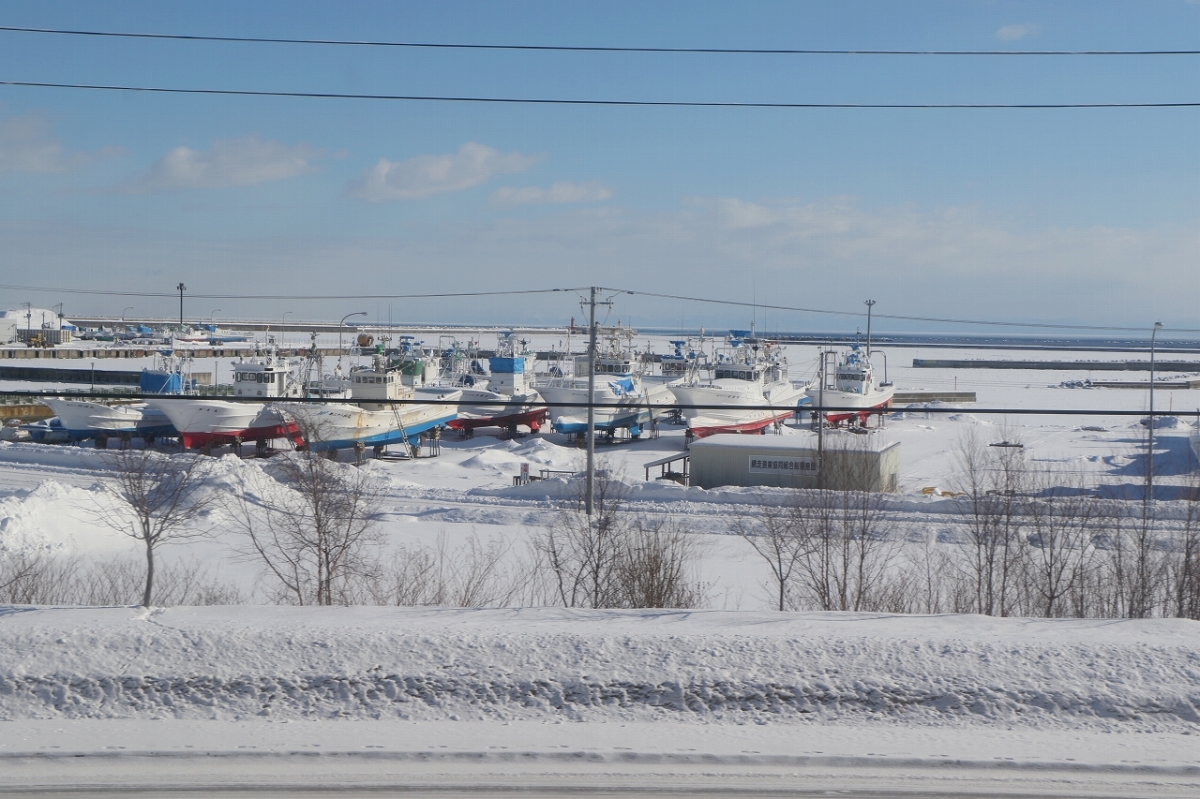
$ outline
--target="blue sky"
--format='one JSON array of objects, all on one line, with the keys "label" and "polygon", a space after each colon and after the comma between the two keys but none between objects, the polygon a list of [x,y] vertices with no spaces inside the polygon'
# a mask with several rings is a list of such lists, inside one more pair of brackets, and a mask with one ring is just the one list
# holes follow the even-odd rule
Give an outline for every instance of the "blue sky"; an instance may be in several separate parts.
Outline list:
[{"label": "blue sky", "polygon": [[[832,110],[597,108],[150,95],[0,86],[0,284],[168,292],[182,279],[197,294],[378,294],[590,285],[854,312],[871,296],[882,314],[1038,322],[1200,328],[1200,109],[1012,110]],[[297,91],[775,102],[1171,102],[1200,100],[1200,57],[910,57],[483,52],[100,39],[0,32],[0,79]],[[11,0],[0,7],[0,25],[246,36],[529,44],[862,49],[1200,49],[1200,4],[1192,2],[370,3],[45,3]],[[441,301],[195,301],[194,313],[335,318],[353,310],[413,322],[554,323],[579,313],[569,297]],[[745,325],[747,310],[625,297],[614,312],[639,324]],[[68,312],[171,314],[172,301],[0,290],[0,306],[65,303]],[[853,329],[855,319],[767,311],[758,320],[782,329]]]}]

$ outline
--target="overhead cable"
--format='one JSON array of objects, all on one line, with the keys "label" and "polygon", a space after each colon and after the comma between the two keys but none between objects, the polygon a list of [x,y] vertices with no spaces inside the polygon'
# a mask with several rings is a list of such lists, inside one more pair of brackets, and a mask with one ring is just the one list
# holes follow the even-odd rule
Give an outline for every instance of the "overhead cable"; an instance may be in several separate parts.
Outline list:
[{"label": "overhead cable", "polygon": [[1140,102],[1132,103],[1110,102],[1075,103],[844,103],[822,102],[745,102],[551,98],[454,95],[415,95],[220,89],[190,88],[0,80],[2,86],[167,94],[389,101],[475,103],[498,104],[702,108],[823,109],[880,109],[909,110],[935,109],[1095,109],[1136,108],[1187,108],[1200,106],[1200,102]]},{"label": "overhead cable", "polygon": [[[947,318],[910,316],[874,313],[873,317],[906,321],[1025,328],[1097,331],[1145,332],[1147,326],[1135,327],[1102,326],[974,320]],[[769,304],[757,302],[704,298],[644,291],[621,290],[628,294],[698,303],[737,306],[761,309],[849,317],[863,317],[862,311],[844,311]],[[1190,329],[1172,328],[1173,332],[1200,332],[1200,329]]]},{"label": "overhead cable", "polygon": [[[584,292],[588,287],[558,287],[543,289],[523,289],[496,291],[393,294],[311,295],[187,293],[187,298],[208,299],[258,301],[265,300],[288,301],[441,299]],[[606,292],[705,304],[854,318],[862,317],[862,311],[847,311],[690,296],[610,287],[596,287]],[[1034,329],[1073,330],[1099,332],[1145,332],[1147,327],[1080,325],[983,320],[899,315],[874,313],[873,317],[905,321]],[[0,290],[122,297],[178,298],[178,291],[155,292],[33,286],[27,285],[0,284]],[[1171,327],[1173,333],[1200,333],[1200,329]]]},{"label": "overhead cable", "polygon": [[758,48],[670,47],[504,44],[328,39],[203,35],[43,28],[11,26],[0,26],[0,31],[90,37],[237,43],[252,43],[420,49],[608,53],[719,54],[785,55],[896,56],[1165,56],[1198,55],[1200,50],[921,50],[873,49]]}]

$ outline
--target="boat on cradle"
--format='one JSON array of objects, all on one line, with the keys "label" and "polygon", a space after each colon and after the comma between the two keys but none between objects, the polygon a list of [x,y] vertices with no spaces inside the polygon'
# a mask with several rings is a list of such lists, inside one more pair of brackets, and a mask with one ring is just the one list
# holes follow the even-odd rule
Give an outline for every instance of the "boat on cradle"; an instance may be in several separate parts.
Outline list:
[{"label": "boat on cradle", "polygon": [[697,382],[702,371],[711,372],[712,366],[704,349],[705,340],[702,335],[698,342],[690,338],[686,340],[670,340],[669,344],[674,348],[672,352],[662,356],[660,360],[660,373],[668,383],[680,380],[687,382]]},{"label": "boat on cradle", "polygon": [[180,325],[170,330],[170,336],[176,342],[194,344],[208,343],[210,334],[208,330],[202,329],[198,330],[187,325]]},{"label": "boat on cradle", "polygon": [[118,401],[106,402],[58,397],[39,400],[48,406],[59,419],[70,441],[94,439],[99,447],[103,447],[109,438],[128,440],[136,437],[152,443],[156,438],[176,436],[177,432],[170,419],[162,411],[143,402]]},{"label": "boat on cradle", "polygon": [[[110,437],[126,441],[136,437],[151,443],[157,438],[177,436],[177,430],[163,411],[144,402],[125,399],[103,400],[87,400],[64,397],[48,398],[40,400],[58,417],[69,441],[95,440],[98,447],[104,447]],[[143,394],[162,394],[181,395],[195,390],[195,384],[190,375],[190,360],[166,354],[158,356],[153,368],[144,368],[139,378],[139,388]]]},{"label": "boat on cradle", "polygon": [[[309,447],[322,451],[369,446],[379,455],[387,445],[401,443],[409,447],[419,447],[424,434],[447,425],[457,416],[457,403],[463,391],[451,387],[425,386],[420,389],[404,381],[416,377],[411,368],[406,376],[403,368],[408,362],[377,354],[369,366],[352,369],[350,374],[351,402],[318,404],[288,403],[280,408],[297,423]],[[423,399],[431,402],[413,402]]]},{"label": "boat on cradle", "polygon": [[780,348],[772,342],[736,331],[727,339],[727,346],[716,354],[712,381],[700,382],[696,375],[670,384],[692,436],[701,438],[718,433],[763,433],[767,428],[792,416],[809,401],[803,386],[798,387],[788,379],[788,363]]},{"label": "boat on cradle", "polygon": [[[628,430],[631,437],[638,438],[645,427],[675,405],[675,396],[666,384],[644,382],[640,370],[636,369],[632,340],[637,331],[619,326],[600,329],[603,337],[597,348],[594,392],[591,398],[594,428],[610,436],[623,429]],[[573,358],[573,377],[552,375],[566,375],[561,363],[551,366],[551,377],[538,383],[534,387],[548,406],[551,425],[556,432],[568,434],[587,433],[589,372],[590,356],[585,354]]]},{"label": "boat on cradle", "polygon": [[826,376],[823,364],[816,383],[809,387],[807,393],[813,404],[825,408],[843,409],[824,413],[826,421],[836,424],[849,419],[855,419],[865,424],[870,415],[891,407],[895,388],[890,381],[877,382],[868,349],[865,353],[859,344],[855,344],[839,358],[836,370]]},{"label": "boat on cradle", "polygon": [[462,396],[458,409],[458,417],[447,425],[452,429],[467,432],[483,427],[503,427],[514,433],[519,425],[525,425],[534,433],[539,431],[549,412],[538,391],[531,387],[525,340],[518,340],[511,331],[499,334],[494,356],[488,358],[486,371],[479,358],[472,356],[470,348],[463,350],[456,345],[450,350],[449,363],[443,350],[443,378],[447,385],[461,389]]},{"label": "boat on cradle", "polygon": [[147,400],[149,405],[162,411],[175,427],[185,448],[205,448],[254,440],[264,447],[269,440],[287,438],[300,443],[297,426],[269,402],[303,395],[302,362],[292,362],[276,354],[273,339],[262,354],[247,358],[243,357],[233,364],[233,396],[243,398],[241,402],[207,397],[155,398]]}]

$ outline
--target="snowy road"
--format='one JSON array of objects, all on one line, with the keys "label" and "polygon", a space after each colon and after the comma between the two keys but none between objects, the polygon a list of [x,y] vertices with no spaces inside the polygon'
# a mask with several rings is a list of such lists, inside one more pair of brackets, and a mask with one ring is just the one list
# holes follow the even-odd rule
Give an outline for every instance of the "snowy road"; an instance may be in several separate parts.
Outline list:
[{"label": "snowy road", "polygon": [[[544,796],[738,796],[945,797],[962,796],[1081,797],[1195,797],[1200,789],[1200,767],[1180,764],[1195,758],[1185,737],[1088,733],[1068,736],[1036,731],[936,729],[865,728],[853,725],[760,725],[484,723],[364,721],[263,722],[67,722],[55,721],[22,722],[19,742],[9,742],[0,758],[0,793],[58,796],[142,794],[181,796],[374,796],[391,791],[408,795],[471,796],[504,793]],[[1128,762],[1130,753],[1154,751],[1157,762]]]}]

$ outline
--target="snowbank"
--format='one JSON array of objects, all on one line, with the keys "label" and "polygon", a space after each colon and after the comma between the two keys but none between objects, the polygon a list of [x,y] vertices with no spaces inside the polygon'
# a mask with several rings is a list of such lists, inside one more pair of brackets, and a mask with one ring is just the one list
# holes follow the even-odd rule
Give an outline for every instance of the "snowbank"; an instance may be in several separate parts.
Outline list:
[{"label": "snowbank", "polygon": [[972,616],[903,617],[877,614],[621,611],[238,607],[155,610],[7,607],[0,610],[0,719],[278,719],[519,720],[750,722],[819,720],[823,723],[863,721],[927,725],[957,724],[1106,731],[1174,732],[1200,730],[1200,623],[1178,620],[1119,621],[998,619]]}]

